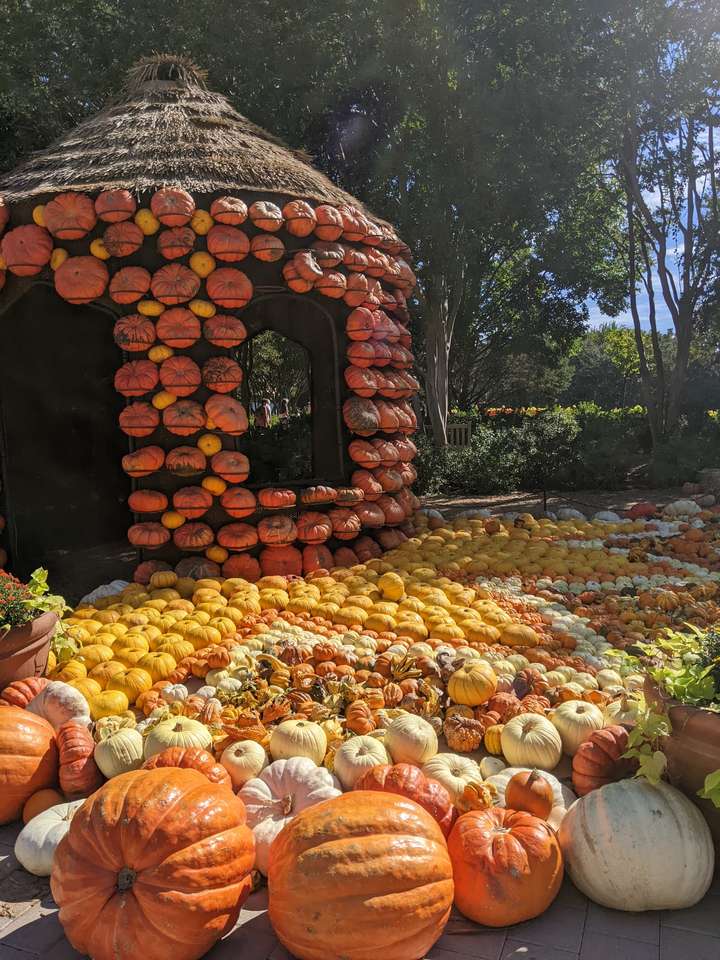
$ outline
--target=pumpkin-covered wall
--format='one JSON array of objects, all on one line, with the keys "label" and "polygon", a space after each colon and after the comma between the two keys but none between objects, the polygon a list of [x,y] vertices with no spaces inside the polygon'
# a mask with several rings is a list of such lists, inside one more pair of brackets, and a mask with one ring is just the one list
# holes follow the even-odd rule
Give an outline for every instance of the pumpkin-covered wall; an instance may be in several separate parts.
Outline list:
[{"label": "pumpkin-covered wall", "polygon": [[[105,189],[62,189],[45,194],[37,184],[31,197],[19,194],[13,178],[0,210],[0,284],[0,309],[15,302],[27,287],[39,282],[53,285],[59,314],[99,307],[98,322],[118,349],[113,388],[123,402],[116,423],[106,427],[124,434],[128,445],[120,463],[127,479],[130,543],[143,553],[138,578],[168,564],[182,573],[256,578],[262,573],[298,573],[375,556],[404,537],[417,502],[413,494],[416,417],[411,400],[416,391],[406,299],[415,285],[407,250],[389,226],[373,219],[348,196],[299,198],[290,192],[246,189],[191,190],[182,180],[145,190],[132,183]],[[238,350],[247,338],[264,329],[275,330],[303,346],[312,357],[313,478],[285,489],[259,489],[253,478],[248,414],[240,400],[243,375]],[[159,89],[182,102],[184,78]],[[56,322],[52,307],[46,308],[48,325]],[[62,323],[72,343],[72,321]],[[149,90],[157,91],[157,70]]]}]

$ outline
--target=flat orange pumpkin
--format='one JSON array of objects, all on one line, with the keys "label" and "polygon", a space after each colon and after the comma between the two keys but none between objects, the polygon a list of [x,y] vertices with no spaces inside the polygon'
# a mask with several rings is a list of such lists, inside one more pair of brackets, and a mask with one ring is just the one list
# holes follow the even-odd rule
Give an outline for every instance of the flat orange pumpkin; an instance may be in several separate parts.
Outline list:
[{"label": "flat orange pumpkin", "polygon": [[270,892],[269,915],[279,940],[299,960],[326,960],[329,956],[346,960],[417,960],[425,955],[442,933],[452,907],[453,889],[452,869],[442,832],[433,818],[417,804],[402,796],[360,789],[304,809],[278,836],[271,847],[268,879]]},{"label": "flat orange pumpkin", "polygon": [[193,769],[166,768],[128,772],[111,779],[77,811],[69,831],[56,850],[50,884],[64,932],[74,948],[96,960],[197,960],[234,926],[241,906],[250,891],[254,852],[253,834],[245,824],[245,805],[225,786],[211,783],[203,774]]}]

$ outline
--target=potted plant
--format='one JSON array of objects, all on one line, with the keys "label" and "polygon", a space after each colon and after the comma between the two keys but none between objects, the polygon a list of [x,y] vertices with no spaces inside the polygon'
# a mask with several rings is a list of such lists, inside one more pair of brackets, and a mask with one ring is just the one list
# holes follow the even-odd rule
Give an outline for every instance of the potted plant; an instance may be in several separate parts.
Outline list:
[{"label": "potted plant", "polygon": [[41,675],[46,671],[51,642],[56,630],[59,619],[67,607],[64,598],[49,593],[46,570],[40,568],[34,572],[26,584],[0,569],[0,690],[14,680]]}]

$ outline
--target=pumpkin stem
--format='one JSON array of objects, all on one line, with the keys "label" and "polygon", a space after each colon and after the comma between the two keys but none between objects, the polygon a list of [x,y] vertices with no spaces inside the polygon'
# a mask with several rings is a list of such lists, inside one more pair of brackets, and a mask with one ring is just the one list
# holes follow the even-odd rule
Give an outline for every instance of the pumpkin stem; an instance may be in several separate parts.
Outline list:
[{"label": "pumpkin stem", "polygon": [[292,811],[293,807],[293,794],[288,794],[283,798],[282,803],[282,811],[285,816],[289,815]]},{"label": "pumpkin stem", "polygon": [[526,786],[531,786],[539,778],[539,774],[537,769],[532,769],[528,777],[527,781]]},{"label": "pumpkin stem", "polygon": [[132,887],[137,876],[135,871],[128,867],[123,867],[118,873],[116,882],[118,891],[123,892],[127,891]]}]

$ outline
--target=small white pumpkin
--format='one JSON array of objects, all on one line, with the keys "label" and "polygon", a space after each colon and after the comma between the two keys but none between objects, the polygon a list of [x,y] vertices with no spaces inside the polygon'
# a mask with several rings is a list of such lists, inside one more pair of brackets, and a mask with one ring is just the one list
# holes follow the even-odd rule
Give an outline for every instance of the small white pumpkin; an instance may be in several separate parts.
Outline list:
[{"label": "small white pumpkin", "polygon": [[219,681],[215,691],[231,695],[241,693],[244,685],[242,681],[230,676]]},{"label": "small white pumpkin", "polygon": [[179,716],[162,720],[150,730],[145,739],[144,754],[146,760],[170,747],[199,747],[207,750],[212,745],[212,736],[208,728],[200,722],[191,718]]},{"label": "small white pumpkin", "polygon": [[467,784],[473,782],[477,783],[483,779],[481,770],[476,761],[467,756],[463,756],[452,753],[438,753],[423,765],[421,770],[425,775],[438,781],[447,789],[453,803],[457,802]]},{"label": "small white pumpkin", "polygon": [[206,684],[212,686],[217,687],[220,682],[231,677],[230,672],[224,668],[210,669],[205,676]]},{"label": "small white pumpkin", "polygon": [[581,744],[595,731],[603,727],[603,714],[599,707],[589,702],[574,700],[570,700],[562,703],[549,713],[549,719],[560,734],[563,752],[570,756],[574,756]]},{"label": "small white pumpkin", "polygon": [[421,766],[438,753],[438,740],[434,729],[427,721],[420,717],[412,714],[405,714],[394,719],[386,729],[384,743],[394,763],[409,763]]},{"label": "small white pumpkin", "polygon": [[486,756],[481,759],[479,765],[481,774],[483,779],[487,779],[507,768],[507,764],[503,760],[498,757],[490,756]]},{"label": "small white pumpkin", "polygon": [[188,697],[189,693],[188,688],[183,684],[179,683],[163,687],[161,693],[162,699],[168,703],[183,701]]},{"label": "small white pumpkin", "polygon": [[220,763],[228,772],[232,781],[233,789],[237,791],[250,779],[257,777],[268,764],[267,754],[261,745],[255,741],[249,740],[235,742],[226,747],[220,758]]},{"label": "small white pumpkin", "polygon": [[51,875],[55,850],[69,829],[71,819],[86,800],[81,799],[70,802],[59,804],[49,808],[34,817],[23,827],[16,840],[14,849],[15,857],[25,870],[36,876],[46,877]]},{"label": "small white pumpkin", "polygon": [[603,709],[603,716],[604,726],[617,725],[635,726],[643,710],[643,705],[644,701],[637,695],[623,696],[618,699],[606,704]]},{"label": "small white pumpkin", "polygon": [[287,823],[304,809],[341,794],[339,781],[324,767],[318,767],[309,757],[294,757],[273,762],[258,777],[247,781],[237,794],[245,805],[248,825],[252,828],[255,840],[256,858],[255,866],[263,874],[267,874],[270,848],[273,841]]},{"label": "small white pumpkin", "polygon": [[140,731],[135,728],[102,728],[100,740],[95,747],[93,756],[98,767],[104,776],[109,779],[123,773],[137,769],[142,765],[144,758],[144,742]]},{"label": "small white pumpkin", "polygon": [[31,700],[27,707],[28,711],[41,717],[46,720],[57,730],[65,723],[71,720],[77,721],[89,726],[90,718],[88,702],[80,692],[68,684],[61,681],[52,681]]},{"label": "small white pumpkin", "polygon": [[272,733],[269,746],[270,753],[273,760],[286,759],[294,757],[306,757],[312,759],[314,763],[318,765],[322,764],[327,748],[327,736],[320,725],[309,720],[291,719],[282,722],[275,727]]},{"label": "small white pumpkin", "polygon": [[[575,793],[563,784],[553,774],[543,771],[542,776],[552,786],[553,796],[553,806],[547,821],[553,829],[557,830],[568,810],[577,798]],[[507,767],[490,775],[485,779],[497,788],[497,806],[505,806],[505,792],[510,779],[519,772],[529,772],[530,767]]]},{"label": "small white pumpkin", "polygon": [[622,685],[622,676],[616,671],[609,668],[599,670],[595,678],[601,690],[603,690],[616,685]]},{"label": "small white pumpkin", "polygon": [[501,735],[501,746],[503,754],[511,766],[538,768],[545,770],[553,770],[560,761],[562,753],[562,741],[559,733],[550,721],[540,715],[529,713],[514,717],[504,725]]},{"label": "small white pumpkin", "polygon": [[196,691],[194,695],[206,700],[210,699],[215,697],[217,691],[215,687],[210,685],[203,685]]},{"label": "small white pumpkin", "polygon": [[347,741],[335,752],[333,766],[334,772],[345,791],[352,790],[360,777],[368,770],[377,765],[388,764],[390,760],[382,741],[370,736],[356,736]]},{"label": "small white pumpkin", "polygon": [[642,779],[629,779],[606,785],[590,792],[571,806],[561,824],[558,835],[568,873],[574,884],[591,900],[603,906],[624,911],[668,910],[690,908],[706,894],[713,877],[715,854],[709,827],[697,807],[678,790],[665,783],[654,785]]}]

